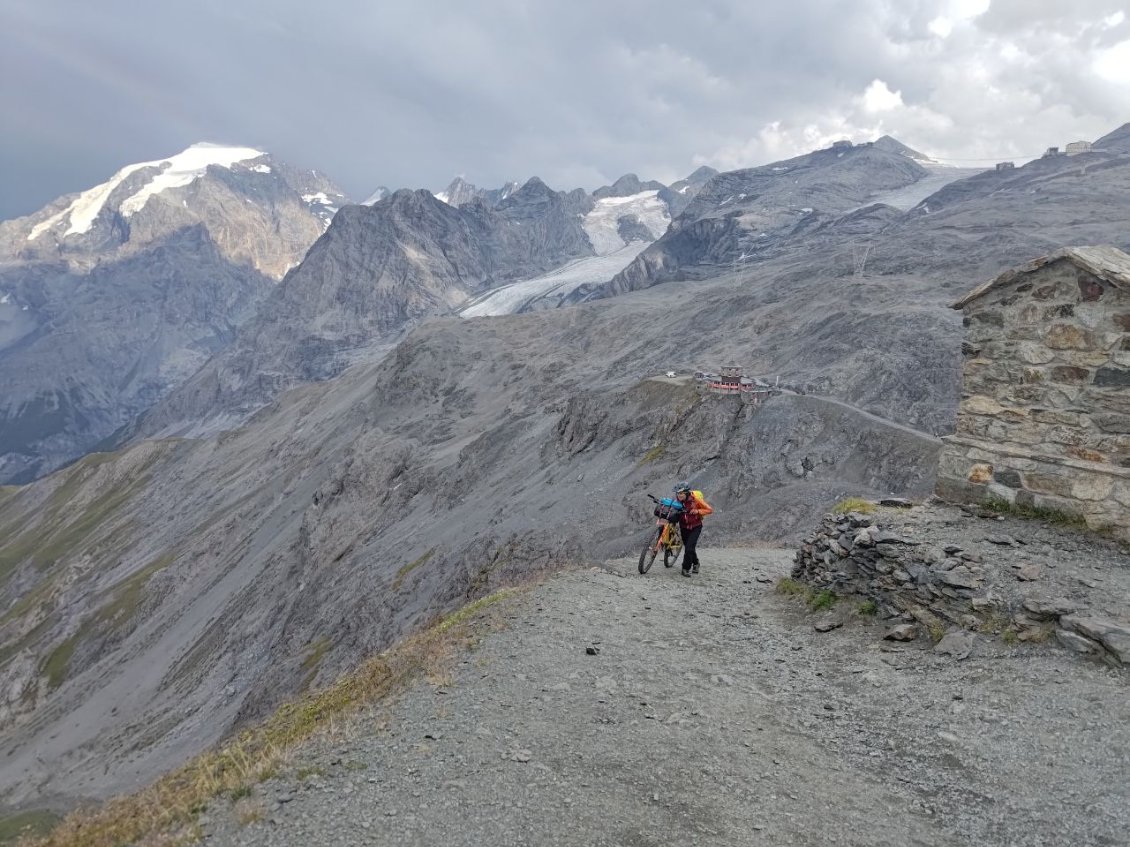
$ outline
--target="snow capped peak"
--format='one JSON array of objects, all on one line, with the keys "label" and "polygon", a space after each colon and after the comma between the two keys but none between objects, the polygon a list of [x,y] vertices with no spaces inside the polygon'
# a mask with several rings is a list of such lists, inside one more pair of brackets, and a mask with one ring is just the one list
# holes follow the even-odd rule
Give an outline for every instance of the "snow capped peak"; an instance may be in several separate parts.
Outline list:
[{"label": "snow capped peak", "polygon": [[69,225],[63,235],[80,234],[88,231],[112,194],[126,179],[136,172],[148,168],[159,169],[145,184],[120,203],[118,210],[126,218],[142,209],[150,197],[168,189],[188,185],[205,173],[208,167],[213,165],[228,168],[236,163],[258,158],[267,154],[254,148],[227,146],[202,142],[193,145],[180,153],[166,159],[128,165],[119,170],[109,181],[81,193],[68,207],[33,227],[27,240],[32,241],[67,218]]},{"label": "snow capped peak", "polygon": [[371,206],[390,196],[391,192],[386,186],[378,186],[376,190],[366,199],[362,203],[362,205]]}]

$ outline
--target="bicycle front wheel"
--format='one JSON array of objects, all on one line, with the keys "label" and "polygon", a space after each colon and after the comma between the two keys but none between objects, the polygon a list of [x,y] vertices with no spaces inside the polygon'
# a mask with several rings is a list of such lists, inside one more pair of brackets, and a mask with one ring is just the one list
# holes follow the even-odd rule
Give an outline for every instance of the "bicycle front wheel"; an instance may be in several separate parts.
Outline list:
[{"label": "bicycle front wheel", "polygon": [[641,552],[638,565],[639,573],[646,574],[657,556],[661,537],[663,532],[663,527],[659,527],[656,531],[654,535]]}]

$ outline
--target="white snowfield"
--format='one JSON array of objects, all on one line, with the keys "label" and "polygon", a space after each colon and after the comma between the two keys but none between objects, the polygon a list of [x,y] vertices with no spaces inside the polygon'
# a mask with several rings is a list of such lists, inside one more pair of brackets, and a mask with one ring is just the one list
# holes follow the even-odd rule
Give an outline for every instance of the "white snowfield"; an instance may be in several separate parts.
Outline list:
[{"label": "white snowfield", "polygon": [[459,313],[464,318],[515,313],[536,298],[551,294],[563,297],[583,284],[605,283],[630,264],[651,242],[637,241],[625,244],[618,231],[618,219],[625,215],[635,215],[650,233],[652,241],[659,238],[671,223],[668,205],[658,198],[658,191],[652,190],[625,197],[611,197],[598,200],[592,210],[583,218],[582,225],[597,255],[572,262],[541,276],[507,285],[487,293]]},{"label": "white snowfield", "polygon": [[929,171],[928,175],[909,185],[874,195],[864,204],[847,211],[854,211],[875,204],[880,203],[891,206],[902,211],[908,211],[936,192],[951,183],[979,172],[984,169],[976,168],[960,168],[916,160]]},{"label": "white snowfield", "polygon": [[579,259],[541,276],[494,289],[461,311],[460,316],[466,318],[510,314],[514,313],[534,299],[549,294],[564,296],[582,284],[606,282],[630,264],[632,260],[651,243],[634,242],[623,246],[618,251],[604,255]]},{"label": "white snowfield", "polygon": [[67,218],[70,223],[63,236],[87,232],[115,189],[133,173],[144,168],[161,168],[144,186],[120,203],[119,212],[127,217],[141,210],[149,198],[168,189],[185,186],[202,176],[211,165],[229,168],[236,163],[267,155],[262,151],[252,148],[198,143],[167,159],[133,164],[123,167],[107,182],[83,192],[66,208],[33,227],[26,240],[32,241]]},{"label": "white snowfield", "polygon": [[585,215],[582,225],[597,255],[602,256],[618,252],[625,247],[625,243],[618,233],[618,218],[627,215],[635,215],[650,232],[653,240],[658,239],[666,230],[671,221],[667,204],[658,198],[658,191],[652,190],[625,197],[611,197],[598,200],[592,211]]}]

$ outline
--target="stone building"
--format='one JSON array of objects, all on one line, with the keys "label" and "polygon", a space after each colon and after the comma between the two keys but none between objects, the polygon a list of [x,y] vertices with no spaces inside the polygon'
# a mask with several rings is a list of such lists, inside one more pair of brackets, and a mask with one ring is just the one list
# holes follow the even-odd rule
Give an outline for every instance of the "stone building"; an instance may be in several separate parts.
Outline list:
[{"label": "stone building", "polygon": [[963,386],[955,434],[944,439],[936,488],[941,498],[966,503],[997,498],[1016,504],[1052,509],[1084,517],[1091,528],[1106,529],[1130,541],[1130,256],[1113,247],[1068,247],[1004,274],[974,290],[953,305],[965,312]]},{"label": "stone building", "polygon": [[1093,148],[1091,142],[1087,141],[1077,141],[1066,144],[1065,153],[1070,156],[1077,155],[1083,153],[1091,152]]}]

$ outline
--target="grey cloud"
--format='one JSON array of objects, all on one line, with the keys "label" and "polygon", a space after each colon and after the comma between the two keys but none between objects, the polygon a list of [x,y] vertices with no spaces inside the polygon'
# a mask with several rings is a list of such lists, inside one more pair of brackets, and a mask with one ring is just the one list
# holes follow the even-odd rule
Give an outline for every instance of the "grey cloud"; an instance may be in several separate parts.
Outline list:
[{"label": "grey cloud", "polygon": [[[8,129],[0,143],[0,217],[30,212],[58,194],[94,185],[123,164],[170,154],[200,139],[255,144],[293,163],[326,171],[360,199],[377,184],[439,187],[457,172],[485,186],[537,174],[555,187],[594,186],[628,171],[671,181],[703,162],[733,168],[800,152],[822,139],[890,131],[917,147],[955,157],[1013,155],[1076,137],[1093,137],[1126,120],[1127,91],[1090,71],[1089,56],[1130,37],[1129,24],[1104,26],[1118,2],[1073,4],[995,1],[986,13],[957,25],[946,39],[930,33],[931,20],[953,13],[960,0],[917,0],[913,2],[801,0],[781,5],[738,0],[597,2],[593,0],[490,0],[472,5],[428,0],[386,5],[353,0],[318,5],[298,0],[143,4],[112,0],[92,5],[46,0],[4,0],[0,60],[7,83],[0,94]],[[861,95],[875,78],[902,94],[902,106],[881,112],[867,111]]]}]

